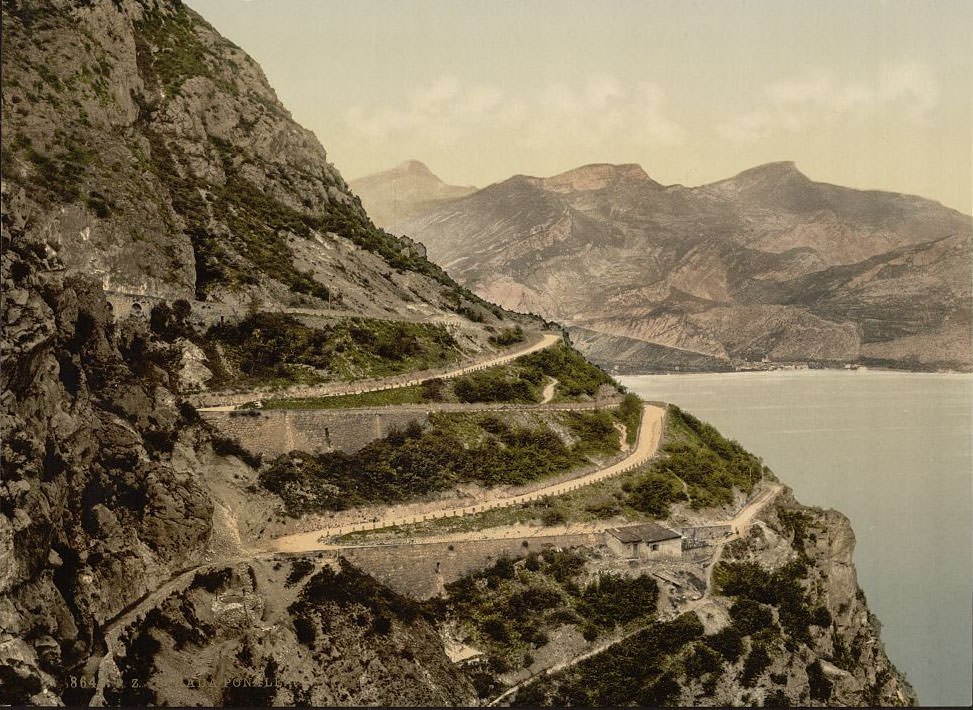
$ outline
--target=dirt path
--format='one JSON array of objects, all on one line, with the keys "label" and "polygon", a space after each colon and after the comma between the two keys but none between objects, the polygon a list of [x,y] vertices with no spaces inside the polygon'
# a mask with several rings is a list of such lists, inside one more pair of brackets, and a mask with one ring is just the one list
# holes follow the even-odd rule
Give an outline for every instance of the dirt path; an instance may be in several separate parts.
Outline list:
[{"label": "dirt path", "polygon": [[564,662],[540,671],[517,684],[487,703],[486,707],[492,707],[515,694],[521,689],[530,685],[543,677],[556,674],[601,653],[643,631],[647,627],[644,625],[624,633],[621,635],[605,641],[589,650]]},{"label": "dirt path", "polygon": [[549,402],[553,399],[558,382],[559,381],[555,378],[548,376],[548,382],[544,388],[541,403],[545,404]]},{"label": "dirt path", "polygon": [[442,509],[420,516],[414,514],[404,515],[398,506],[389,507],[386,513],[379,521],[368,523],[358,523],[321,529],[280,537],[273,541],[273,547],[279,551],[296,552],[325,549],[326,545],[319,539],[365,530],[371,530],[444,518],[465,516],[505,507],[513,506],[551,496],[557,496],[614,476],[633,469],[649,460],[657,451],[661,437],[665,409],[652,405],[645,405],[636,446],[623,460],[592,472],[519,495],[500,497],[474,505]]},{"label": "dirt path", "polygon": [[414,386],[433,379],[450,379],[505,364],[531,353],[551,347],[561,341],[561,334],[541,333],[539,339],[525,343],[522,347],[509,350],[503,354],[482,360],[478,360],[461,367],[443,370],[429,370],[396,377],[362,381],[355,383],[332,383],[320,385],[291,387],[278,390],[254,390],[246,392],[219,392],[203,393],[192,398],[193,403],[202,411],[225,411],[241,404],[268,397],[318,397],[364,393],[381,390]]},{"label": "dirt path", "polygon": [[736,533],[741,536],[745,535],[749,528],[755,516],[774,498],[783,490],[783,485],[776,483],[771,483],[748,504],[738,512],[736,516],[728,522],[733,528]]}]

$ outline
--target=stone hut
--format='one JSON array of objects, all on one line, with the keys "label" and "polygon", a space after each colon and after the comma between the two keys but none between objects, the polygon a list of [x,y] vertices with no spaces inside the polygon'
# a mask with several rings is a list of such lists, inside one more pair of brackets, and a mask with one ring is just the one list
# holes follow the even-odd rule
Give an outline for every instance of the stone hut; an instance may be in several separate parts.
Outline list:
[{"label": "stone hut", "polygon": [[682,534],[654,523],[644,524],[606,530],[604,534],[604,541],[610,550],[621,557],[629,559],[654,559],[680,557],[682,553]]}]

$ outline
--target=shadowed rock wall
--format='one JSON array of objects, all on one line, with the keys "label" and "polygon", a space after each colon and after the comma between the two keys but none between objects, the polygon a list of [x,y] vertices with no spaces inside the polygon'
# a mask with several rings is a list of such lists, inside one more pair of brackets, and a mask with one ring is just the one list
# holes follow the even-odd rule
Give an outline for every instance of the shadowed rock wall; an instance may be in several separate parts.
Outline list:
[{"label": "shadowed rock wall", "polygon": [[393,427],[404,428],[411,420],[424,424],[428,417],[427,413],[413,411],[405,412],[350,412],[346,410],[241,410],[229,412],[200,412],[202,416],[216,427],[222,435],[238,439],[242,445],[250,451],[268,456],[276,456],[296,449],[311,452],[324,452],[338,450],[348,453],[357,451],[373,440],[384,437]]}]

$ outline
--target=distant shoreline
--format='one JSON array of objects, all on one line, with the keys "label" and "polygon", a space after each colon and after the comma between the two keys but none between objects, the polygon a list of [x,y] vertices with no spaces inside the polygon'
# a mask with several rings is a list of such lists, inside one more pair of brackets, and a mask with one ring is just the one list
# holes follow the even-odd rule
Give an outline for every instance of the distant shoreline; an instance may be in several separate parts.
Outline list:
[{"label": "distant shoreline", "polygon": [[967,370],[911,370],[892,368],[868,367],[856,368],[783,368],[744,370],[677,371],[608,372],[615,378],[620,378],[654,376],[682,376],[753,375],[790,374],[827,373],[870,374],[892,374],[942,376],[946,375],[973,376],[973,371]]},{"label": "distant shoreline", "polygon": [[973,369],[918,369],[898,368],[885,366],[861,365],[834,367],[784,366],[756,368],[697,370],[627,370],[622,371],[602,367],[613,377],[643,376],[652,375],[723,375],[765,373],[829,372],[854,372],[858,373],[869,372],[939,375],[968,375],[973,374]]}]

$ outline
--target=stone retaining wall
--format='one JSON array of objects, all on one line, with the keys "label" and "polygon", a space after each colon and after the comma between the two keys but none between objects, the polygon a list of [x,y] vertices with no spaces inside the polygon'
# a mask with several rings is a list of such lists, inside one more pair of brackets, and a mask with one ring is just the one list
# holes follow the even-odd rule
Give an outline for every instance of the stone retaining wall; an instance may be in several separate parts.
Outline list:
[{"label": "stone retaining wall", "polygon": [[342,410],[239,410],[230,412],[200,412],[201,416],[214,425],[223,436],[238,439],[245,448],[266,457],[273,457],[295,450],[320,453],[337,450],[352,454],[372,441],[386,436],[393,427],[403,428],[413,420],[425,425],[429,413],[414,411],[362,412]]},{"label": "stone retaining wall", "polygon": [[545,546],[551,545],[562,548],[581,546],[597,547],[603,543],[603,534],[599,532],[553,535],[537,535],[505,539],[493,539],[432,543],[410,543],[375,545],[341,549],[340,554],[361,569],[400,593],[419,599],[425,599],[442,593],[444,585],[457,580],[470,572],[490,566],[501,556],[520,557],[532,551],[541,552]]}]

